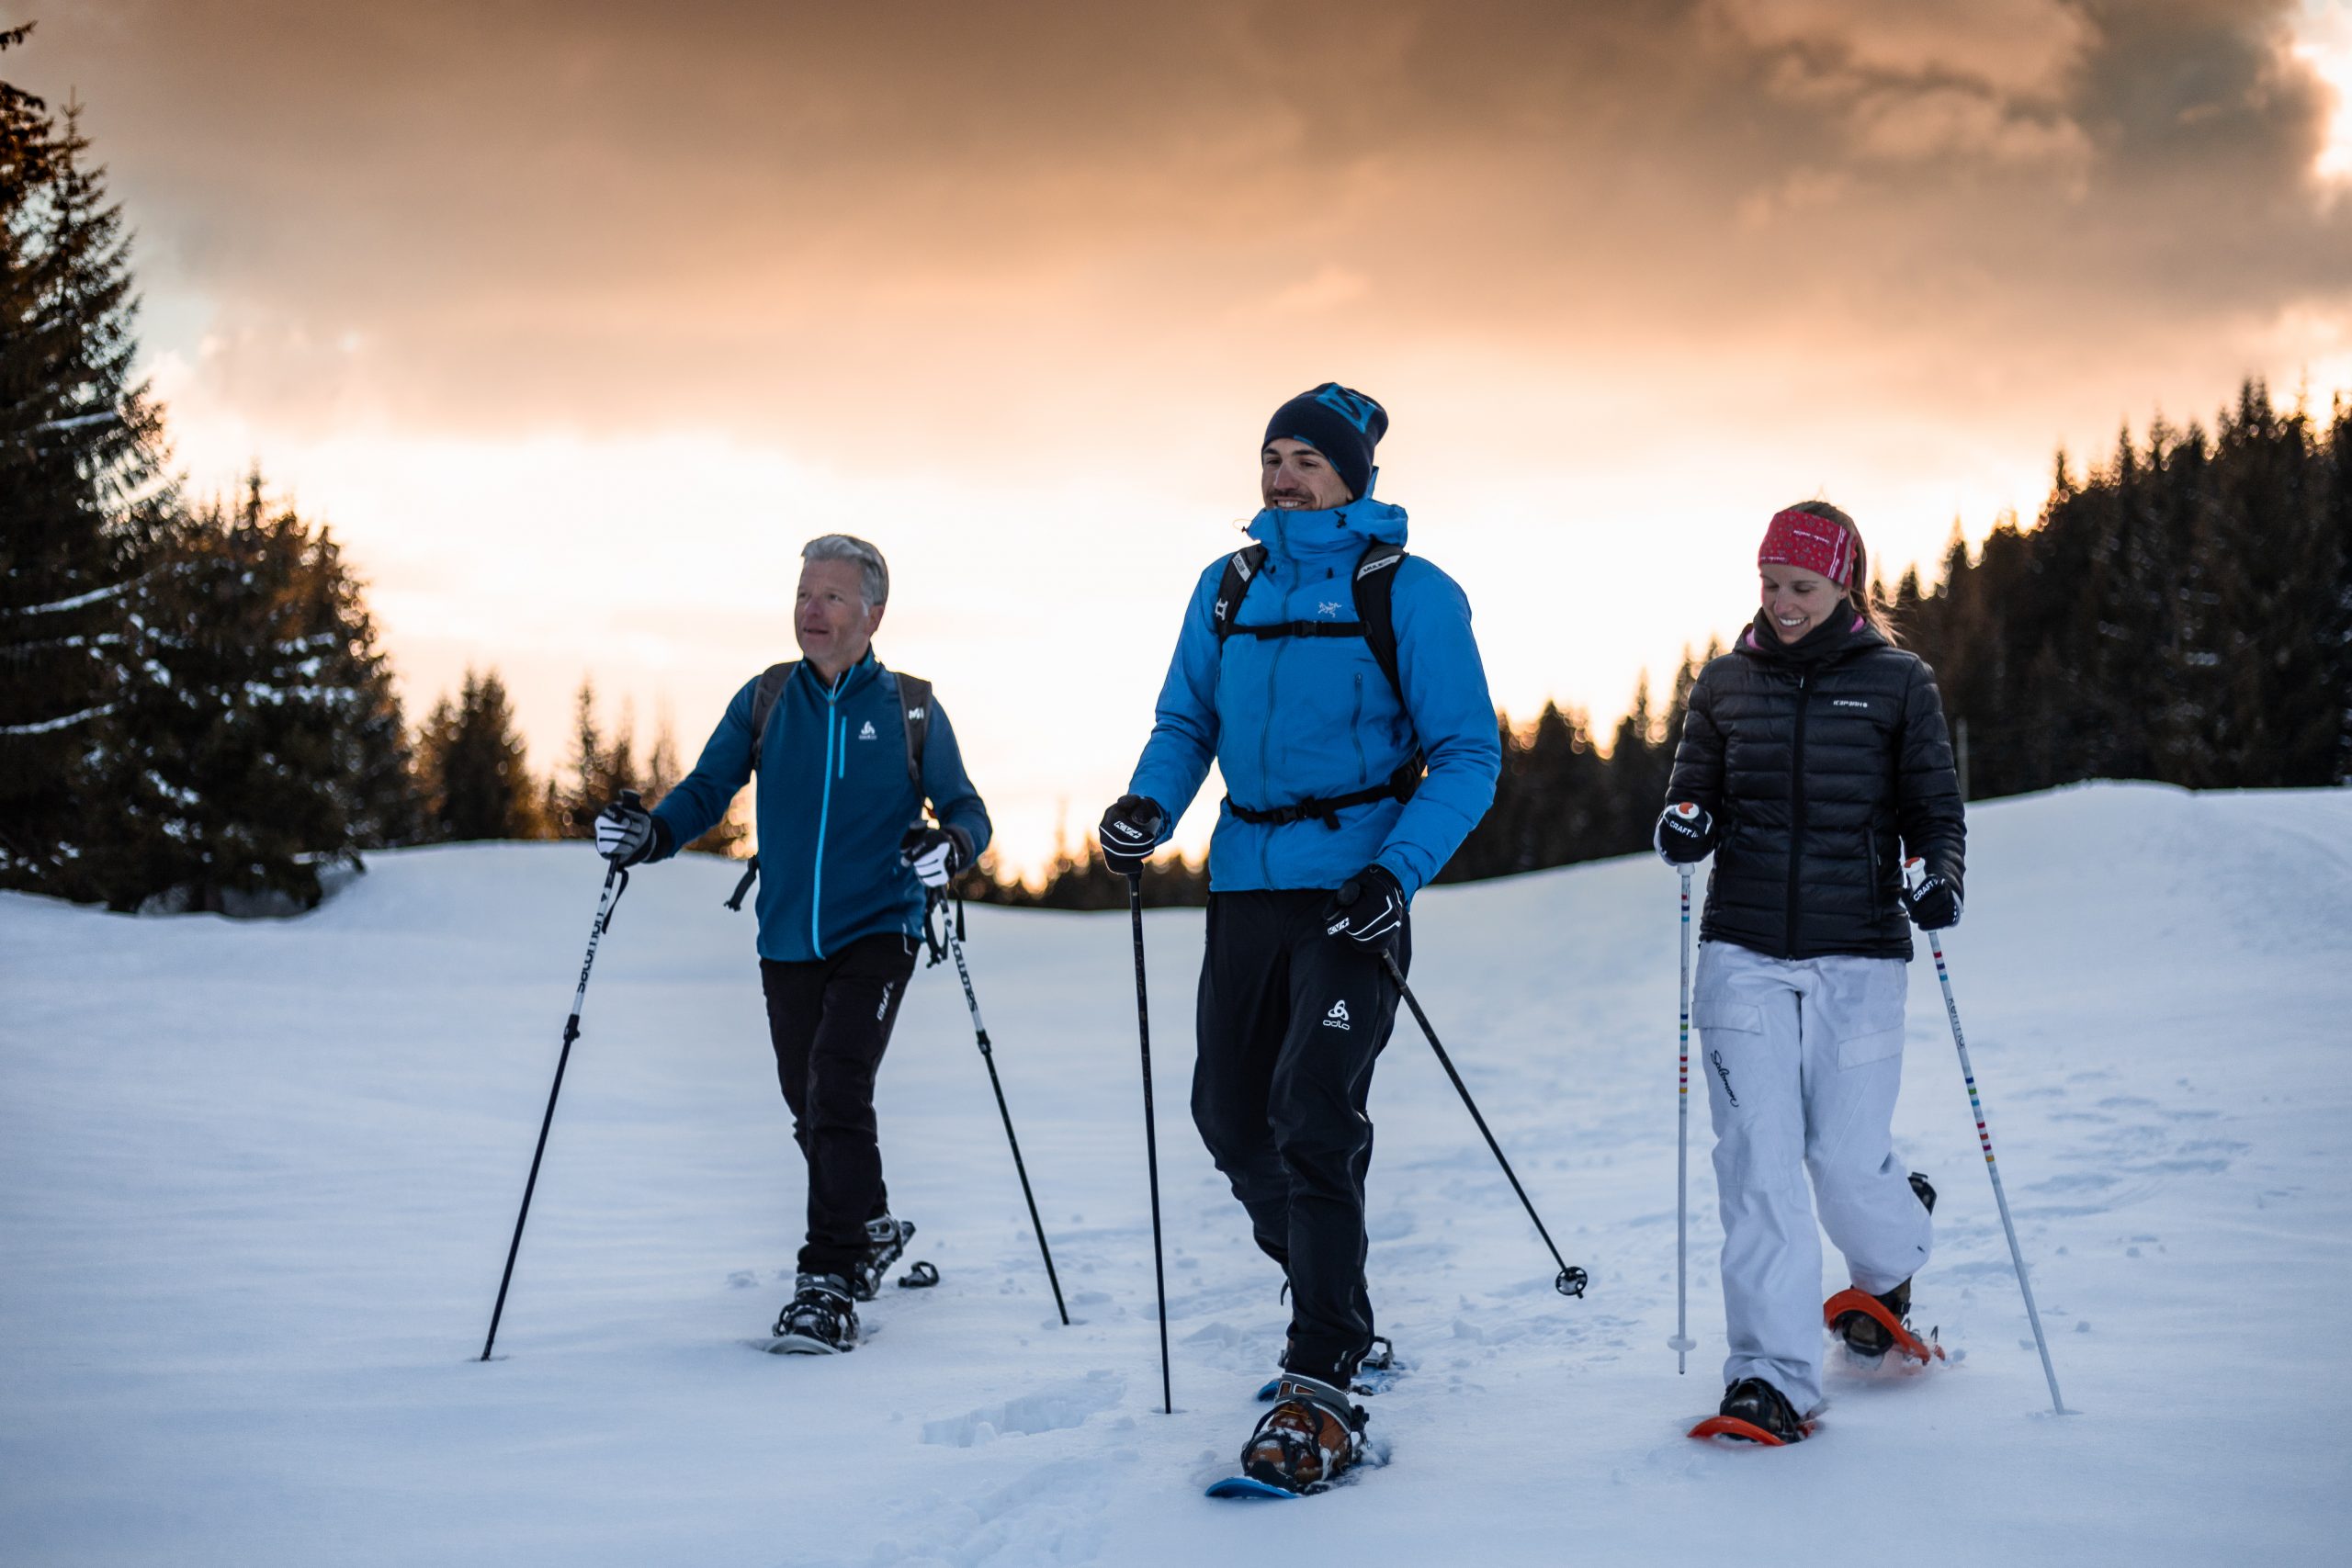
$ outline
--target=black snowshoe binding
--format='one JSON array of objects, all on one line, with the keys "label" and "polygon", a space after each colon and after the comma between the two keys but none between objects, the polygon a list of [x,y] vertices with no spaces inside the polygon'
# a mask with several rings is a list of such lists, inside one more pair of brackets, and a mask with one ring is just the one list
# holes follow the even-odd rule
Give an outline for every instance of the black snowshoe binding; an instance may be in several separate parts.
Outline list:
[{"label": "black snowshoe binding", "polygon": [[[1864,1312],[1849,1312],[1839,1314],[1831,1325],[1854,1355],[1874,1360],[1882,1358],[1898,1343],[1883,1324]],[[1907,1279],[1875,1299],[1908,1331],[1912,1282]],[[1912,1190],[1931,1215],[1937,1200],[1934,1188],[1921,1173],[1911,1172],[1908,1179]]]},{"label": "black snowshoe binding", "polygon": [[886,1214],[866,1222],[867,1248],[863,1258],[854,1266],[850,1284],[856,1301],[868,1302],[875,1300],[891,1265],[898,1261],[917,1228],[911,1222],[899,1220]]},{"label": "black snowshoe binding", "polygon": [[1719,1416],[1747,1424],[1780,1444],[1795,1443],[1806,1436],[1805,1428],[1785,1395],[1767,1380],[1750,1377],[1729,1385],[1719,1409]]},{"label": "black snowshoe binding", "polygon": [[1299,1495],[1323,1491],[1362,1458],[1367,1414],[1363,1407],[1350,1404],[1342,1390],[1320,1381],[1287,1371],[1278,1380],[1273,1407],[1261,1417],[1240,1457],[1241,1474],[1253,1481]]},{"label": "black snowshoe binding", "polygon": [[858,1337],[858,1321],[853,1306],[849,1283],[838,1275],[814,1275],[804,1273],[796,1276],[796,1295],[781,1313],[774,1330],[774,1351],[798,1354],[839,1354],[854,1349]]}]

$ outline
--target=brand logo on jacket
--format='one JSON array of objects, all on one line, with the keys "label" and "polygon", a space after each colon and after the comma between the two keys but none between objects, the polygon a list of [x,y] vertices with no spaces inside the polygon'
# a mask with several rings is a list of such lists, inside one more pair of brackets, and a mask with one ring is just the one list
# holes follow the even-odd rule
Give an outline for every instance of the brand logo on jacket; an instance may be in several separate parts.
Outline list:
[{"label": "brand logo on jacket", "polygon": [[1867,710],[1871,705],[1868,702],[1857,699],[1842,698],[1834,698],[1830,705],[1834,707],[1850,708]]},{"label": "brand logo on jacket", "polygon": [[864,723],[858,736],[860,740],[872,740],[877,739],[877,733],[870,719]]},{"label": "brand logo on jacket", "polygon": [[1340,609],[1339,602],[1324,601],[1317,604],[1318,615],[1325,618],[1336,618]]},{"label": "brand logo on jacket", "polygon": [[1321,1021],[1324,1026],[1352,1031],[1349,1014],[1344,999],[1336,1002]]}]

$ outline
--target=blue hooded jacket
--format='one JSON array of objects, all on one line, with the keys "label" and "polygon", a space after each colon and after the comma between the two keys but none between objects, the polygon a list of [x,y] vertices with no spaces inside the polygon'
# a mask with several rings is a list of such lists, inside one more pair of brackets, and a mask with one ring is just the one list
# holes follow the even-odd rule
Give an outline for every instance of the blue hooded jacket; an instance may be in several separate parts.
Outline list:
[{"label": "blue hooded jacket", "polygon": [[[754,803],[762,873],[756,900],[759,955],[783,963],[822,959],[864,937],[889,931],[911,937],[921,930],[924,890],[899,857],[901,836],[921,822],[926,796],[942,822],[968,833],[976,857],[992,836],[989,818],[964,769],[952,726],[934,695],[931,702],[920,792],[910,776],[898,678],[869,652],[829,687],[805,660],[784,683],[768,721]],[[692,772],[653,808],[679,847],[713,828],[752,774],[752,716],[756,676],[732,698]]]},{"label": "blue hooded jacket", "polygon": [[[1341,810],[1337,829],[1314,819],[1274,826],[1247,823],[1223,808],[1211,843],[1210,880],[1216,891],[1336,887],[1371,863],[1387,868],[1408,897],[1442,867],[1492,803],[1501,761],[1498,734],[1464,593],[1442,571],[1416,556],[1398,566],[1391,597],[1404,705],[1363,639],[1351,637],[1216,638],[1213,612],[1226,560],[1205,569],[1190,600],[1148,743],[1128,788],[1165,807],[1171,832],[1216,760],[1233,800],[1261,811],[1384,784],[1420,743],[1429,774],[1409,803],[1385,799]],[[1248,533],[1269,548],[1266,562],[1232,612],[1235,625],[1355,620],[1352,570],[1371,543],[1405,543],[1408,515],[1401,508],[1368,499],[1327,511],[1261,510]]]}]

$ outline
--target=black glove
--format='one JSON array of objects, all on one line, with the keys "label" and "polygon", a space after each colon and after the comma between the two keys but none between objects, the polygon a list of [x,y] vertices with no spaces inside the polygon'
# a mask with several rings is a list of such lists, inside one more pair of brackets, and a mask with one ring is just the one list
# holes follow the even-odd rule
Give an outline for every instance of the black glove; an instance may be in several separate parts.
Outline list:
[{"label": "black glove", "polygon": [[668,828],[643,807],[632,790],[607,806],[595,820],[594,830],[597,852],[616,866],[624,867],[646,862],[669,849]]},{"label": "black glove", "polygon": [[926,825],[910,829],[901,837],[900,862],[914,871],[920,882],[927,888],[944,888],[953,876],[972,863],[971,838],[961,828]]},{"label": "black glove", "polygon": [[1654,832],[1654,847],[1668,864],[1678,866],[1690,864],[1706,857],[1713,849],[1713,825],[1707,810],[1692,802],[1668,804],[1658,818]]},{"label": "black glove", "polygon": [[1905,902],[1913,921],[1922,930],[1933,931],[1957,926],[1962,915],[1962,889],[1958,877],[1928,870],[1923,858],[1914,857],[1905,863]]},{"label": "black glove", "polygon": [[1099,841],[1106,865],[1115,874],[1131,878],[1139,877],[1166,825],[1164,812],[1157,802],[1130,793],[1123,795],[1105,811],[1099,827]]},{"label": "black glove", "polygon": [[1403,923],[1408,904],[1398,881],[1385,866],[1371,864],[1342,886],[1334,895],[1323,916],[1328,936],[1345,937],[1368,945],[1384,946],[1390,942]]}]

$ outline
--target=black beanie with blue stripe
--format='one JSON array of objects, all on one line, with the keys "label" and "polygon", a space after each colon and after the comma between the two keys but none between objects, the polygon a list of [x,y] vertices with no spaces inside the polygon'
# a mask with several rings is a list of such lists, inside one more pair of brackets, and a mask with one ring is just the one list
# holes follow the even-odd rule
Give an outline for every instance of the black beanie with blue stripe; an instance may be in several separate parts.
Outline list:
[{"label": "black beanie with blue stripe", "polygon": [[1263,445],[1283,437],[1304,442],[1322,454],[1350,489],[1352,498],[1361,499],[1369,493],[1374,474],[1374,450],[1388,426],[1386,412],[1372,398],[1335,382],[1327,382],[1285,402],[1273,414],[1266,429]]}]

